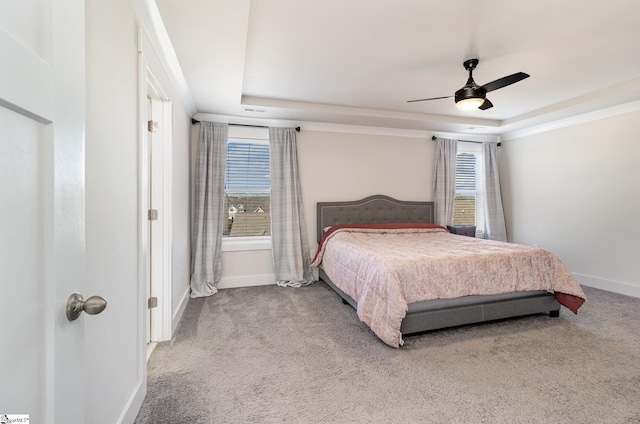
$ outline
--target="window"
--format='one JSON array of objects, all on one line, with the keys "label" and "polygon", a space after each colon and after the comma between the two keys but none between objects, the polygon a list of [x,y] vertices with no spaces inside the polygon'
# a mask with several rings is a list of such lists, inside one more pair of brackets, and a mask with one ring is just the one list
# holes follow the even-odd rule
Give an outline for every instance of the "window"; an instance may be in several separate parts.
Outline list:
[{"label": "window", "polygon": [[483,237],[484,233],[484,191],[483,187],[484,177],[484,173],[482,153],[482,144],[478,143],[458,142],[456,166],[456,193],[454,203],[454,208],[453,225],[476,225],[476,237]]},{"label": "window", "polygon": [[227,153],[225,179],[225,203],[226,219],[224,223],[223,237],[228,239],[245,237],[270,236],[271,232],[270,221],[270,161],[268,140],[262,139],[233,137],[230,131],[227,147]]}]

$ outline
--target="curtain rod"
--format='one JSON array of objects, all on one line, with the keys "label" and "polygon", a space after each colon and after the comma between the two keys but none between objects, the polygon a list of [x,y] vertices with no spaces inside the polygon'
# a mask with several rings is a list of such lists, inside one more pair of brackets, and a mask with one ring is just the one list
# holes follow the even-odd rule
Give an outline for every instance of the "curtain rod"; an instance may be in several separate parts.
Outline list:
[{"label": "curtain rod", "polygon": [[[258,128],[270,128],[267,126],[254,125],[240,124],[228,123],[228,125],[233,126],[253,127]],[[201,122],[193,118],[191,120],[192,124],[195,124]],[[296,132],[300,132],[301,128],[299,127],[297,127],[295,128]]]},{"label": "curtain rod", "polygon": [[[475,141],[459,140],[457,141],[459,141],[471,143],[475,143],[482,144],[482,142]],[[438,137],[434,136],[432,136],[431,140],[435,141]],[[497,146],[501,146],[501,143],[497,143]]]}]

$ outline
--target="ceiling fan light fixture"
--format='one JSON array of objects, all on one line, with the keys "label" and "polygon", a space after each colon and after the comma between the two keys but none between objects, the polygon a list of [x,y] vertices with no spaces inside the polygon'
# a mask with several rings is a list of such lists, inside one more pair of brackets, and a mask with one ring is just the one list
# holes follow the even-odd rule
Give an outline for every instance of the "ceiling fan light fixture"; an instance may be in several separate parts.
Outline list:
[{"label": "ceiling fan light fixture", "polygon": [[456,102],[456,105],[460,111],[466,111],[476,109],[479,107],[484,103],[485,99],[480,97],[475,97],[477,98],[468,98],[462,99]]},{"label": "ceiling fan light fixture", "polygon": [[474,109],[485,110],[492,108],[493,106],[492,102],[485,97],[487,93],[500,89],[520,81],[529,77],[530,75],[523,72],[518,72],[498,79],[480,86],[474,82],[473,75],[473,71],[480,61],[476,58],[467,60],[463,64],[464,68],[468,71],[469,75],[467,82],[464,87],[456,91],[454,96],[435,97],[422,99],[410,100],[407,102],[417,102],[441,99],[454,97],[454,101],[458,109],[462,111],[470,111]]}]

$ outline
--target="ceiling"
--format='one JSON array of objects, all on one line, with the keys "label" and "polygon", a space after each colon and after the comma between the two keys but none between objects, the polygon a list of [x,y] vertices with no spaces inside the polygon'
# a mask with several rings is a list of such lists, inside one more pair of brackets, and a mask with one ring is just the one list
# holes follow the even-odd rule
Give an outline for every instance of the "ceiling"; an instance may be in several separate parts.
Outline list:
[{"label": "ceiling", "polygon": [[[597,1],[571,0],[540,0],[525,2],[507,2],[503,0],[402,0],[320,0],[155,0],[170,41],[164,48],[173,49],[197,112],[231,116],[238,120],[275,119],[306,123],[322,123],[426,131],[498,135],[623,105],[640,103],[640,2],[636,0]],[[495,106],[489,110],[458,111],[452,98],[407,104],[407,100],[451,95],[465,84],[468,74],[461,63],[470,57],[481,60],[473,75],[479,85],[522,70],[532,77],[486,95]]]}]

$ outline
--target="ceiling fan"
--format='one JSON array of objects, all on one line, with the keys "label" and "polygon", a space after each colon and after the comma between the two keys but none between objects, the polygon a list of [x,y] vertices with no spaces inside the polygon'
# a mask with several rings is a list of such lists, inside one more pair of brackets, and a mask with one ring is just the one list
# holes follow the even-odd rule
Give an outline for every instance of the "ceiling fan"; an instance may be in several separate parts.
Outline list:
[{"label": "ceiling fan", "polygon": [[501,78],[480,86],[474,82],[472,74],[479,62],[479,58],[466,60],[463,64],[465,68],[469,73],[469,77],[465,86],[455,92],[454,96],[435,97],[423,99],[409,100],[408,103],[434,100],[454,97],[456,105],[460,110],[470,110],[476,108],[483,110],[493,107],[493,104],[486,97],[486,93],[508,86],[529,77],[526,73],[520,72]]}]

